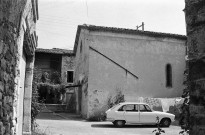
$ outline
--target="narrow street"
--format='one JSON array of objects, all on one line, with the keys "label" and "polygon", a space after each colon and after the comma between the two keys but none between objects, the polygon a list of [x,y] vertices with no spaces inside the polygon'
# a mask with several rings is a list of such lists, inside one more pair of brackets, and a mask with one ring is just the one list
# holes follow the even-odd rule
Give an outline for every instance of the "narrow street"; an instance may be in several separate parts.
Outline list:
[{"label": "narrow street", "polygon": [[[151,132],[157,128],[154,126],[148,126],[126,125],[125,127],[121,128],[117,128],[110,122],[90,122],[82,119],[78,116],[77,115],[61,113],[59,114],[47,113],[43,113],[38,117],[37,122],[42,133],[46,133],[48,135],[155,135],[155,134]],[[164,128],[165,132],[165,135],[178,135],[181,130],[179,126],[176,126],[172,125],[168,128]]]}]

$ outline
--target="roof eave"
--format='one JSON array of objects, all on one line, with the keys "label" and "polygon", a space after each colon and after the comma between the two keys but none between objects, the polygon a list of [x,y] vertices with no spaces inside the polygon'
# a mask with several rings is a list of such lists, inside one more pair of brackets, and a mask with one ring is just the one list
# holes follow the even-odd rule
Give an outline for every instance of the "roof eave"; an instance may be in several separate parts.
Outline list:
[{"label": "roof eave", "polygon": [[104,32],[121,33],[132,34],[137,35],[135,34],[141,35],[155,37],[156,37],[173,38],[181,40],[185,40],[188,38],[184,35],[182,35],[167,33],[154,32],[148,31],[144,31],[128,29],[115,28],[109,27],[96,26],[90,25],[78,25],[76,36],[75,40],[74,45],[73,53],[76,55],[77,48],[78,46],[78,42],[80,35],[81,29],[86,29],[90,31],[99,31]]},{"label": "roof eave", "polygon": [[74,44],[73,52],[75,56],[76,54],[77,49],[78,45],[78,42],[80,35],[81,28],[84,27],[82,25],[78,25],[76,36]]}]

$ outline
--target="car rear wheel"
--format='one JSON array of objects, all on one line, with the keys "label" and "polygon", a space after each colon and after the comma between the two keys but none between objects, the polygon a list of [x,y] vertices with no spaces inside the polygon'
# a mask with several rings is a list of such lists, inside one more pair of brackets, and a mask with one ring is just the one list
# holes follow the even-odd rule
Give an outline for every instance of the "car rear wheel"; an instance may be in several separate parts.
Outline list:
[{"label": "car rear wheel", "polygon": [[163,119],[162,119],[160,123],[161,125],[161,126],[165,127],[169,127],[171,123],[171,120],[167,118]]},{"label": "car rear wheel", "polygon": [[117,127],[123,127],[125,125],[125,121],[121,120],[118,120],[112,123]]}]

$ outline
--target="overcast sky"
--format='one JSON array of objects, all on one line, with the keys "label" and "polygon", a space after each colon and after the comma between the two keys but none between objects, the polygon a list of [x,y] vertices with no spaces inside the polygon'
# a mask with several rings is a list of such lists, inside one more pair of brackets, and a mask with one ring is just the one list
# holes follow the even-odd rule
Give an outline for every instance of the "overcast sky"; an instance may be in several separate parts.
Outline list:
[{"label": "overcast sky", "polygon": [[38,48],[47,48],[49,49],[54,48],[73,49],[75,37],[78,25],[87,24],[102,26],[114,27],[134,29],[143,22],[145,23],[145,31],[152,31],[159,32],[172,33],[186,35],[185,22],[184,14],[183,10],[185,6],[184,0],[39,0],[39,20],[37,23],[37,31],[39,39],[38,42]]}]

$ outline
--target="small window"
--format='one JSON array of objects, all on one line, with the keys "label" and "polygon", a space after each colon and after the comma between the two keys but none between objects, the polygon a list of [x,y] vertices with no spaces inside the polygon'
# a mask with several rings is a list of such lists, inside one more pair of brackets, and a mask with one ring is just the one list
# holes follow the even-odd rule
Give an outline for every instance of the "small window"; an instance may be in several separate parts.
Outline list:
[{"label": "small window", "polygon": [[74,71],[67,71],[67,83],[73,83],[73,75]]},{"label": "small window", "polygon": [[166,87],[172,87],[172,69],[171,64],[167,64],[166,67]]},{"label": "small window", "polygon": [[80,49],[80,53],[82,53],[82,42],[81,40]]}]

